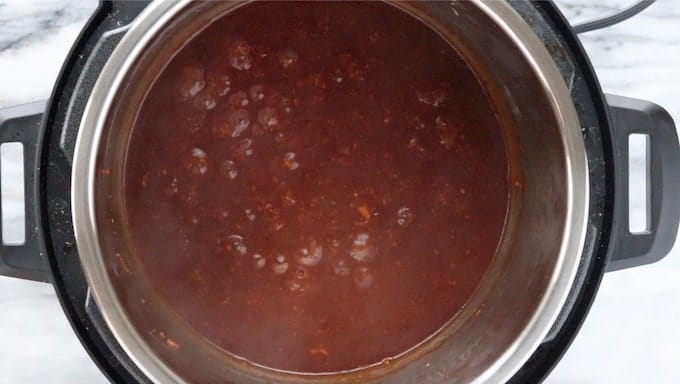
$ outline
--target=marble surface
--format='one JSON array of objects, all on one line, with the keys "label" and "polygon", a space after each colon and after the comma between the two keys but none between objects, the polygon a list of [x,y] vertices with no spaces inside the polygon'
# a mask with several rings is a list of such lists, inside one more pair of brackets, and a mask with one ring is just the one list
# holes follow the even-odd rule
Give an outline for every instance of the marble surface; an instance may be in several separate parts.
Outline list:
[{"label": "marble surface", "polygon": [[[546,382],[550,384],[593,383],[678,383],[680,379],[680,245],[665,260],[653,265],[607,274],[592,310],[574,344]],[[106,383],[105,379],[90,360],[67,323],[51,286],[47,285],[0,277],[0,384],[87,383]],[[680,1],[661,0],[636,18],[605,30],[581,35],[605,91],[659,102],[680,124]],[[93,1],[59,0],[0,0],[0,107],[47,98],[62,62],[83,24],[97,5]],[[616,11],[629,4],[631,0],[559,0],[558,4],[572,23]],[[10,199],[6,203],[11,210],[19,196],[16,184],[6,185]],[[641,196],[634,196],[634,204],[640,204]]]}]

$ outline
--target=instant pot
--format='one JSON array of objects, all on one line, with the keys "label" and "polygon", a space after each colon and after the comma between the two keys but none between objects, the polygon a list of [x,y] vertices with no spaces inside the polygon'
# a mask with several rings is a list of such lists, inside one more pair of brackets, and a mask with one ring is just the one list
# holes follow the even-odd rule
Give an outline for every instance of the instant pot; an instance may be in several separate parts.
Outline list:
[{"label": "instant pot", "polygon": [[[526,182],[513,229],[504,244],[505,254],[494,275],[470,306],[473,311],[454,332],[444,332],[440,344],[400,365],[356,375],[312,376],[274,374],[226,364],[208,365],[211,355],[197,347],[186,364],[171,368],[144,343],[119,302],[104,257],[107,251],[100,240],[112,229],[96,224],[97,205],[93,190],[99,156],[110,149],[111,138],[130,133],[107,124],[109,114],[135,70],[149,68],[165,54],[149,55],[151,45],[166,42],[168,47],[178,46],[212,19],[237,7],[243,2],[206,2],[195,4],[183,0],[151,2],[102,2],[72,48],[48,102],[38,102],[0,110],[0,142],[21,142],[24,147],[27,240],[20,246],[1,245],[0,274],[51,283],[72,326],[87,351],[107,377],[114,383],[232,382],[237,383],[285,382],[494,383],[536,383],[544,379],[571,343],[586,316],[604,272],[656,262],[672,249],[680,219],[680,149],[673,121],[666,111],[652,103],[603,93],[577,36],[553,3],[543,1],[399,2],[393,4],[429,25],[458,49],[493,95],[497,93],[499,113],[516,127],[517,157]],[[631,134],[646,135],[648,142],[648,230],[630,233],[628,203],[628,141]],[[214,371],[214,382],[189,371]]]}]

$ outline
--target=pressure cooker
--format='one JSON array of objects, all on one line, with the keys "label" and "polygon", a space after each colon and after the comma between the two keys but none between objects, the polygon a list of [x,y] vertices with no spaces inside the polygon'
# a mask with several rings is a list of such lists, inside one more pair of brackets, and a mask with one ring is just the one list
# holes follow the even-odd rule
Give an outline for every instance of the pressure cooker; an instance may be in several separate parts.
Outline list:
[{"label": "pressure cooker", "polygon": [[[125,291],[109,263],[115,250],[109,237],[122,225],[102,223],[102,210],[113,209],[97,190],[102,168],[112,172],[126,161],[126,146],[117,142],[130,136],[130,126],[112,122],[127,99],[138,102],[154,80],[154,75],[185,42],[216,19],[246,6],[250,2],[198,2],[182,0],[152,2],[102,2],[74,44],[48,101],[0,109],[0,141],[23,143],[27,238],[23,245],[1,245],[0,274],[53,284],[63,309],[83,346],[110,381],[117,383],[183,383],[194,382],[255,383],[272,382],[295,383],[536,383],[546,377],[572,342],[587,314],[604,272],[652,263],[664,257],[674,245],[680,219],[680,149],[673,120],[664,109],[653,103],[604,93],[576,34],[553,3],[543,1],[395,2],[391,5],[428,25],[464,57],[496,100],[497,112],[513,129],[515,163],[522,175],[522,191],[511,204],[512,221],[489,273],[455,323],[444,327],[427,345],[381,366],[343,372],[312,374],[271,369],[235,359],[179,325],[173,340],[160,331],[161,339],[175,355],[160,352],[143,336],[151,331],[158,340],[159,329],[143,326],[125,304]],[[633,134],[644,134],[648,141],[648,229],[633,234],[629,229],[629,138]],[[150,304],[149,319],[165,316],[161,305]],[[113,202],[121,191],[114,186],[106,190]]]}]

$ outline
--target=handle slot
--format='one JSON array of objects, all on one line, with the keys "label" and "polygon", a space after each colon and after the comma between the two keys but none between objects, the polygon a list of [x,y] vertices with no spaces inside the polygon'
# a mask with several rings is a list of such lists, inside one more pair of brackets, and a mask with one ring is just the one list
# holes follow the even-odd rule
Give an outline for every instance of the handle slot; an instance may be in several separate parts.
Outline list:
[{"label": "handle slot", "polygon": [[18,142],[0,143],[0,191],[2,223],[2,245],[7,246],[20,246],[25,244],[26,238],[26,231],[24,173],[24,148],[22,143]]},{"label": "handle slot", "polygon": [[633,234],[646,234],[650,232],[651,215],[650,192],[650,138],[648,134],[633,133],[628,136],[628,146],[629,150],[628,165],[629,174],[628,185],[629,198],[628,202],[629,210],[629,231]]}]

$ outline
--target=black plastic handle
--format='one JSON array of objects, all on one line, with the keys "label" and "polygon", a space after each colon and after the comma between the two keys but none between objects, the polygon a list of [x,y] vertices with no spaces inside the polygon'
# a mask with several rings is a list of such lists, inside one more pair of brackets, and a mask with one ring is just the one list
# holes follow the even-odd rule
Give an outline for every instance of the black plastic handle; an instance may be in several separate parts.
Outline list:
[{"label": "black plastic handle", "polygon": [[[612,234],[610,241],[610,254],[607,270],[612,271],[656,262],[668,254],[675,242],[680,220],[680,150],[676,129],[671,116],[661,107],[651,102],[612,95],[606,95],[614,139],[613,145],[616,186]],[[630,134],[644,134],[648,136],[647,176],[648,204],[648,230],[641,233],[631,233],[629,229],[629,151],[628,144]]]},{"label": "black plastic handle", "polygon": [[43,255],[44,249],[42,231],[40,226],[39,209],[39,180],[40,152],[43,132],[41,120],[46,105],[45,101],[31,103],[0,109],[0,143],[18,142],[23,144],[23,162],[24,172],[25,241],[23,245],[5,245],[4,242],[0,243],[0,275],[8,276],[38,281],[49,282],[49,276],[45,259]]}]

